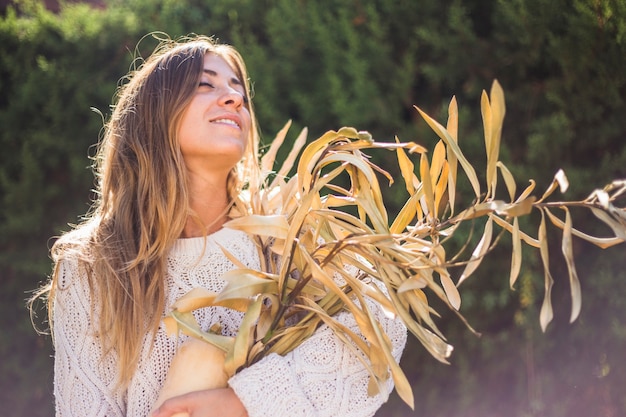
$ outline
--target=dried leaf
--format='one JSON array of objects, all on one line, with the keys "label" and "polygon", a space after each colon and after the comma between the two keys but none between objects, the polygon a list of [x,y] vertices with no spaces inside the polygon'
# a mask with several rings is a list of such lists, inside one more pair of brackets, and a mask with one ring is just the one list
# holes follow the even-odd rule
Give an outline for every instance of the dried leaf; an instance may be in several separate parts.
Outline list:
[{"label": "dried leaf", "polygon": [[559,184],[560,190],[561,193],[565,193],[569,186],[569,183],[564,171],[561,169],[559,169],[555,176],[555,181]]},{"label": "dried leaf", "polygon": [[179,330],[186,335],[207,341],[225,352],[227,352],[233,348],[234,342],[234,338],[220,335],[218,334],[202,331],[197,322],[192,312],[186,312],[184,313],[176,311],[172,311],[168,316],[174,320]]},{"label": "dried leaf", "polygon": [[565,226],[563,230],[562,247],[562,252],[566,261],[569,275],[572,305],[570,320],[571,323],[578,317],[581,307],[581,301],[582,297],[580,284],[576,270],[572,246],[572,221],[570,212],[565,206],[564,209],[566,215]]},{"label": "dried leaf", "polygon": [[494,145],[492,130],[492,116],[491,107],[487,93],[483,90],[481,97],[481,113],[483,122],[484,138],[487,157],[487,172],[486,178],[488,189],[487,193],[488,197],[493,196],[492,191],[494,187],[495,167],[495,163],[498,161],[493,161],[493,149]]},{"label": "dried leaf", "polygon": [[224,227],[243,231],[252,234],[267,237],[274,237],[280,239],[285,239],[287,235],[289,227],[289,224],[284,215],[264,215],[253,214],[241,217],[240,217],[227,221],[224,225]]},{"label": "dried leaf", "polygon": [[[589,242],[594,244],[599,247],[604,249],[618,244],[623,243],[624,239],[619,237],[607,238],[600,238],[588,235],[572,227],[571,231],[573,235],[583,239]],[[553,224],[562,229],[565,227],[565,223],[556,216],[549,211],[546,211],[549,217]],[[591,207],[591,211],[595,214],[603,217],[607,215],[603,211],[592,208]],[[597,213],[593,211],[597,210]]]},{"label": "dried leaf", "polygon": [[189,312],[200,308],[207,307],[212,305],[218,293],[214,292],[202,287],[195,287],[184,295],[175,301],[171,308],[183,312]]},{"label": "dried leaf", "polygon": [[540,253],[544,269],[544,297],[540,313],[540,325],[543,331],[545,332],[548,325],[553,319],[553,312],[551,300],[551,292],[554,281],[549,270],[549,256],[545,217],[544,212],[541,210],[541,221],[538,233],[538,237],[540,244]]},{"label": "dried leaf", "polygon": [[450,135],[446,129],[433,119],[417,107],[415,107],[427,123],[433,130],[444,142],[449,149],[454,153],[464,170],[473,188],[476,197],[480,196],[480,185],[474,169],[472,165],[467,160],[458,146],[456,142]]},{"label": "dried leaf", "polygon": [[[449,167],[448,184],[449,201],[450,203],[451,213],[453,215],[456,198],[456,191],[457,173],[458,161],[454,152],[449,145],[447,148],[447,158]],[[458,113],[456,97],[453,96],[449,104],[448,111],[448,119],[446,129],[450,135],[450,139],[456,143],[458,143]]]},{"label": "dried leaf", "polygon": [[422,188],[420,187],[406,202],[396,217],[390,228],[390,233],[394,234],[401,233],[405,230],[412,220],[416,217],[417,213],[417,207],[419,200],[422,196]]},{"label": "dried leaf", "polygon": [[478,244],[475,248],[459,280],[458,285],[459,285],[464,281],[475,271],[482,261],[490,246],[492,237],[492,228],[493,223],[492,220],[492,216],[489,216],[488,220],[487,220],[483,234]]},{"label": "dried leaf", "polygon": [[227,375],[233,376],[238,369],[246,364],[249,350],[253,342],[254,326],[260,315],[263,302],[263,297],[256,297],[244,315],[235,338],[233,348],[227,352],[224,365],[224,369]]},{"label": "dried leaf", "polygon": [[613,231],[618,239],[622,240],[626,240],[626,227],[623,223],[618,220],[614,218],[604,211],[596,208],[591,208],[591,210],[595,216],[609,226]]},{"label": "dried leaf", "polygon": [[504,205],[496,209],[496,213],[501,215],[505,215],[509,217],[515,217],[524,216],[528,214],[532,211],[534,202],[536,197],[532,196],[526,199],[513,203]]},{"label": "dried leaf", "polygon": [[491,184],[492,194],[494,197],[497,183],[497,178],[496,167],[498,162],[504,116],[505,116],[505,101],[503,91],[498,81],[494,80],[492,84],[490,93],[491,115],[491,127],[490,137],[491,135],[490,147],[488,151],[488,171],[487,175],[491,178]]},{"label": "dried leaf", "polygon": [[[387,339],[387,343],[381,343],[380,346],[382,351],[385,356],[383,363],[387,365],[391,371],[392,376],[396,390],[401,399],[413,409],[414,409],[414,398],[411,385],[406,376],[393,356],[391,350],[389,341]],[[372,326],[378,338],[381,342],[386,339],[386,335],[381,330],[377,322],[374,322]]]},{"label": "dried leaf", "polygon": [[429,163],[427,158],[425,154],[422,154],[420,161],[420,172],[423,189],[424,198],[425,200],[428,213],[433,219],[435,215],[435,205],[433,185],[432,180],[430,176],[430,172]]},{"label": "dried leaf", "polygon": [[552,182],[548,188],[537,202],[539,203],[544,201],[555,191],[557,187],[560,187],[562,193],[567,189],[568,183],[564,173],[561,169],[555,175]]},{"label": "dried leaf", "polygon": [[278,171],[274,180],[269,188],[271,189],[278,186],[277,181],[281,178],[287,176],[291,170],[302,148],[306,143],[307,136],[308,132],[308,128],[303,128],[302,130],[296,139],[292,148]]},{"label": "dried leaf", "polygon": [[278,290],[277,277],[272,277],[272,275],[251,269],[234,269],[225,273],[222,277],[227,283],[223,290],[217,296],[216,301],[222,302],[223,300],[236,299],[244,299],[265,293],[276,293]]},{"label": "dried leaf", "polygon": [[512,174],[506,166],[499,160],[496,165],[499,168],[505,182],[505,184],[509,193],[510,199],[513,202],[515,198],[516,190],[516,183],[514,178]]},{"label": "dried leaf", "polygon": [[[414,181],[416,181],[414,170],[414,165],[407,155],[404,149],[400,147],[396,148],[396,153],[401,173],[404,179],[407,192],[411,195],[415,193]],[[399,141],[397,136],[395,139],[398,144]]]},{"label": "dried leaf", "polygon": [[433,151],[430,166],[430,177],[433,183],[437,182],[440,176],[444,163],[446,160],[446,148],[443,141],[440,140],[436,145]]},{"label": "dried leaf", "polygon": [[519,221],[517,217],[513,218],[512,232],[511,230],[512,242],[512,257],[511,264],[510,277],[509,281],[511,289],[513,289],[521,268],[522,258],[522,251],[520,234],[519,225]]},{"label": "dried leaf", "polygon": [[[525,233],[519,230],[519,235],[524,242],[530,246],[537,248],[540,248],[540,241],[531,237]],[[505,229],[511,233],[513,233],[513,226],[506,221],[502,219],[497,216],[491,216],[494,222]]]},{"label": "dried leaf", "polygon": [[517,201],[521,201],[527,199],[530,194],[534,189],[536,185],[535,181],[531,179],[530,181],[529,179],[529,184],[526,189],[522,192]]},{"label": "dried leaf", "polygon": [[452,346],[447,343],[441,338],[417,323],[412,317],[408,310],[402,308],[402,304],[398,298],[398,296],[392,292],[390,294],[400,316],[410,332],[416,337],[433,357],[443,363],[448,363],[447,359],[450,355],[453,349]]},{"label": "dried leaf", "polygon": [[435,218],[439,218],[440,214],[444,211],[445,207],[445,201],[446,193],[448,182],[448,174],[449,168],[447,163],[444,159],[440,177],[435,188]]},{"label": "dried leaf", "polygon": [[276,135],[272,142],[270,147],[261,159],[261,168],[264,173],[270,172],[272,170],[278,150],[279,150],[283,143],[287,133],[293,121],[288,120],[286,124],[280,130]]},{"label": "dried leaf", "polygon": [[447,298],[451,305],[455,310],[459,310],[461,303],[461,298],[459,292],[457,288],[454,284],[449,274],[445,273],[444,274],[440,274],[440,278],[442,283],[442,286],[446,294]]},{"label": "dried leaf", "polygon": [[402,292],[412,291],[416,289],[421,289],[425,288],[428,284],[421,275],[415,275],[403,281],[399,288],[397,290],[398,293],[404,293]]}]

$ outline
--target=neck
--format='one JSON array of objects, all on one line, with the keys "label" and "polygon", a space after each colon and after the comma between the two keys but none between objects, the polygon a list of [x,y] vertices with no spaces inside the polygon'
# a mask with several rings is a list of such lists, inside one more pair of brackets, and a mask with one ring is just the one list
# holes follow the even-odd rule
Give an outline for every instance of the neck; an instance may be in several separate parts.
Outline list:
[{"label": "neck", "polygon": [[226,178],[219,181],[213,182],[201,181],[203,182],[191,182],[190,187],[190,208],[193,214],[188,217],[186,224],[183,230],[182,237],[197,237],[207,235],[219,230],[226,221],[230,205],[226,184]]}]

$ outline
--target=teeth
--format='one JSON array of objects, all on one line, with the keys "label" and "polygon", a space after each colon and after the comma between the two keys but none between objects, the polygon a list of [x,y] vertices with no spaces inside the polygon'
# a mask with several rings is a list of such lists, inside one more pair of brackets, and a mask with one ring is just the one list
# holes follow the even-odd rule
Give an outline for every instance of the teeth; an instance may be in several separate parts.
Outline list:
[{"label": "teeth", "polygon": [[239,126],[235,121],[228,119],[217,119],[212,122],[217,123],[224,123],[229,124],[234,126],[239,127]]}]

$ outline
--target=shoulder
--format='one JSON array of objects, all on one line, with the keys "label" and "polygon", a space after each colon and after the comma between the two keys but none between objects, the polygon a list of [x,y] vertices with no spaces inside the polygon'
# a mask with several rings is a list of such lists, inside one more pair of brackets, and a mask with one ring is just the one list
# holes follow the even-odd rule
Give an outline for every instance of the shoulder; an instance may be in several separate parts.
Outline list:
[{"label": "shoulder", "polygon": [[87,277],[93,263],[93,239],[94,227],[90,224],[86,224],[77,227],[59,237],[52,246],[51,252],[51,256],[54,263],[53,280],[57,289],[62,290],[67,288],[74,282],[79,281],[85,284],[87,283]]}]

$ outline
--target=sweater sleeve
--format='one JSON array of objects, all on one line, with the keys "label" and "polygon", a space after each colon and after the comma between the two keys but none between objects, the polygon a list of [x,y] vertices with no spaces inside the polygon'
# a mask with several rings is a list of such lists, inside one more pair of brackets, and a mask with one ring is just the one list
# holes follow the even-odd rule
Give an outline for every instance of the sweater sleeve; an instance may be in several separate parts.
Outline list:
[{"label": "sweater sleeve", "polygon": [[[369,397],[367,392],[369,374],[354,352],[340,341],[329,327],[323,325],[308,339],[293,351],[284,356],[272,354],[253,365],[242,370],[231,378],[229,383],[247,409],[249,417],[358,417],[373,416],[388,397],[388,393],[393,389],[393,383],[390,378],[387,383],[388,392]],[[368,301],[368,307],[374,311],[384,330],[391,339],[393,348],[392,354],[398,361],[405,346],[407,335],[406,329],[399,318],[388,318],[374,302]],[[346,312],[337,314],[336,319],[360,335],[358,327],[352,315]]]},{"label": "sweater sleeve", "polygon": [[64,260],[59,263],[58,278],[53,307],[53,336],[55,352],[54,369],[54,388],[56,417],[125,417],[125,403],[122,393],[113,394],[113,388],[116,382],[116,367],[110,355],[103,355],[100,341],[96,336],[97,323],[93,314],[95,307],[92,303],[86,275],[74,260]]}]

